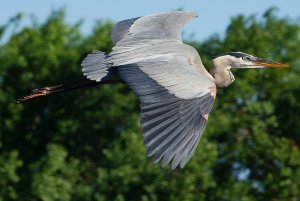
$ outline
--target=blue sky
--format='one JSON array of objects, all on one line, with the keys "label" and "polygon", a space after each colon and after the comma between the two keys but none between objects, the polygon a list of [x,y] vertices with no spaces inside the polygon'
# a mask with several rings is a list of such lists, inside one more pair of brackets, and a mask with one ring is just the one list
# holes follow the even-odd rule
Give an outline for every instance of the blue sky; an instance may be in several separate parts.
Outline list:
[{"label": "blue sky", "polygon": [[73,1],[69,0],[53,0],[49,1],[33,0],[19,1],[21,0],[9,0],[1,4],[0,15],[0,24],[4,24],[9,18],[21,11],[24,15],[23,25],[30,24],[30,14],[35,15],[39,22],[43,22],[51,12],[52,10],[60,8],[66,8],[67,13],[66,22],[74,23],[82,19],[85,20],[81,30],[85,33],[89,33],[92,29],[96,19],[108,19],[116,21],[148,14],[173,10],[180,8],[186,10],[198,11],[199,17],[188,24],[185,28],[184,37],[188,38],[194,33],[194,38],[200,40],[205,39],[215,33],[223,35],[226,28],[230,21],[230,18],[239,14],[249,15],[254,14],[262,15],[269,7],[275,6],[279,8],[278,16],[288,16],[295,19],[300,16],[300,0],[224,0],[105,0],[89,0],[81,1],[77,0]]}]

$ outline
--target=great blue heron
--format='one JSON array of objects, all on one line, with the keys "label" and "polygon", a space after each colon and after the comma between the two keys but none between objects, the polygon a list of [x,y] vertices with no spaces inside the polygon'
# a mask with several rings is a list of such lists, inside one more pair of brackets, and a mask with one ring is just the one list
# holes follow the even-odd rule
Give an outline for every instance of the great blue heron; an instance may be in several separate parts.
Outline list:
[{"label": "great blue heron", "polygon": [[213,59],[210,74],[204,67],[197,51],[192,47],[182,42],[181,35],[181,28],[191,19],[198,16],[195,12],[174,11],[164,13],[149,15],[142,17],[125,20],[117,23],[113,28],[111,37],[115,45],[110,54],[95,50],[82,61],[82,72],[87,79],[84,83],[41,88],[33,90],[31,94],[18,100],[19,103],[34,98],[78,88],[92,84],[113,83],[120,81],[112,79],[117,74],[130,86],[139,97],[141,104],[141,126],[148,157],[153,156],[153,163],[161,162],[162,167],[171,164],[172,170],[179,166],[184,167],[193,155],[200,140],[203,132],[217,92],[217,88],[227,87],[234,81],[234,77],[230,70],[232,68],[288,67],[287,65],[259,58],[240,52],[232,52]]}]

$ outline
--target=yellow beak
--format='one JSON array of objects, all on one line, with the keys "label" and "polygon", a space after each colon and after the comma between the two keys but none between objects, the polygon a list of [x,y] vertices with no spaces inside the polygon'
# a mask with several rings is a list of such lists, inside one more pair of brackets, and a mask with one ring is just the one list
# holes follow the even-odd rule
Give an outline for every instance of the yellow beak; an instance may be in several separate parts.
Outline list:
[{"label": "yellow beak", "polygon": [[257,66],[269,67],[278,68],[286,68],[289,66],[286,64],[284,64],[268,60],[262,59],[258,59],[255,61],[252,62]]}]

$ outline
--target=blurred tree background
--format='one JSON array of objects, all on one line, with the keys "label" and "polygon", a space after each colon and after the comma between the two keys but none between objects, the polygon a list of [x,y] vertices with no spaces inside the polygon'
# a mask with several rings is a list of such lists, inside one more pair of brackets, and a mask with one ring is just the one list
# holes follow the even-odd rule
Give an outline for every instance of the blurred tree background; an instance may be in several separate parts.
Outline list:
[{"label": "blurred tree background", "polygon": [[[300,43],[300,27],[298,19],[279,18],[275,9],[270,9],[262,16],[237,16],[232,19],[224,38],[216,35],[203,42],[186,40],[196,48],[202,57],[205,66],[210,66],[210,57],[231,51],[240,51],[290,64],[290,69],[264,69],[234,70],[237,79],[229,89],[220,89],[204,135],[195,154],[185,169],[179,169],[172,171],[153,164],[146,155],[139,124],[139,101],[126,85],[100,86],[80,91],[76,91],[17,105],[13,100],[27,93],[29,89],[75,80],[82,78],[80,62],[92,50],[110,51],[113,45],[110,36],[113,22],[98,20],[92,34],[87,36],[80,33],[80,23],[72,25],[66,23],[64,11],[59,10],[52,13],[46,22],[35,23],[16,32],[12,32],[10,38],[0,46],[0,201],[16,200],[29,201],[62,201],[107,200],[154,201],[158,200],[191,201],[228,201],[281,200],[300,201],[300,195]],[[23,18],[18,14],[14,19],[0,27],[0,41],[9,26],[15,26]]]}]

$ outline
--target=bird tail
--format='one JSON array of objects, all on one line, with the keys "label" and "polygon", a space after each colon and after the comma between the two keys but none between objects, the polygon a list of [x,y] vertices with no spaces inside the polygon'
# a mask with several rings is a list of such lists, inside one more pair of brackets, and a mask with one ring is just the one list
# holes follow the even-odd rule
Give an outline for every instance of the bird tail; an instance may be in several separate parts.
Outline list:
[{"label": "bird tail", "polygon": [[38,98],[51,95],[86,87],[94,86],[102,84],[108,84],[121,83],[124,81],[113,79],[117,73],[117,69],[110,64],[109,59],[109,55],[103,52],[97,50],[93,50],[91,54],[88,54],[86,58],[81,63],[83,75],[87,78],[85,79],[73,82],[61,84],[53,86],[39,88],[31,90],[30,94],[16,100],[17,103],[21,103]]},{"label": "bird tail", "polygon": [[81,64],[82,68],[83,75],[86,76],[87,79],[96,81],[98,82],[106,80],[110,78],[112,76],[109,74],[114,73],[109,69],[113,66],[112,65],[109,61],[110,56],[106,53],[97,50],[93,50],[91,54],[88,54]]}]

